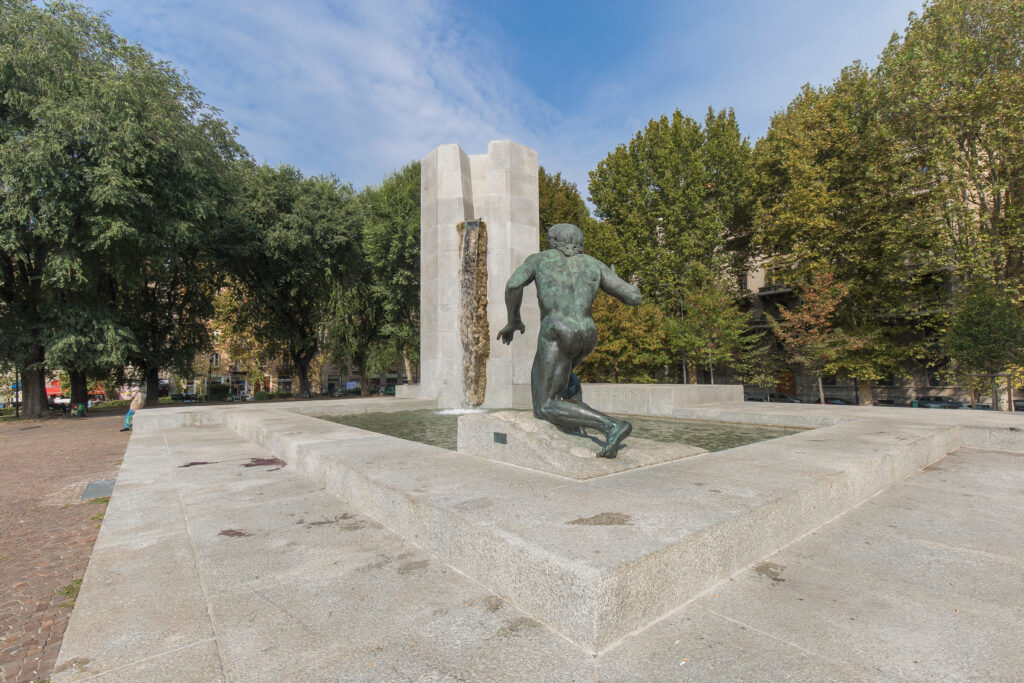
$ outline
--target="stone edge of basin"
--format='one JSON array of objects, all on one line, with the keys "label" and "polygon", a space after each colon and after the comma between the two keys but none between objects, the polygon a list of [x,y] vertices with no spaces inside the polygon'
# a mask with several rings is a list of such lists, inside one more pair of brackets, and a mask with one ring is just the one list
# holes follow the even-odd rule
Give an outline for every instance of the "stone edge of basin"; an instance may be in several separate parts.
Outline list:
[{"label": "stone edge of basin", "polygon": [[[432,506],[421,496],[376,478],[356,464],[325,456],[325,452],[378,435],[310,417],[344,413],[428,408],[429,400],[376,399],[356,405],[329,402],[304,404],[299,409],[225,410],[219,415],[182,416],[182,424],[222,423],[314,479],[368,515],[506,598],[579,645],[593,652],[603,651],[634,631],[640,630],[730,576],[842,514],[888,486],[962,446],[1024,450],[1024,430],[1001,416],[924,415],[885,408],[876,414],[883,420],[865,420],[863,412],[842,417],[786,411],[766,415],[742,404],[676,409],[676,416],[809,427],[814,423],[914,424],[928,431],[914,441],[895,443],[874,458],[782,496],[769,505],[701,531],[628,564],[604,572],[538,551],[526,542],[473,523],[472,511]],[[534,582],[522,578],[535,573],[553,582],[543,601],[530,597]],[[445,545],[453,532],[461,536],[460,547],[486,566],[467,566],[467,556],[455,556]],[[452,452],[396,439],[394,443],[426,453]],[[509,578],[509,556],[514,556],[520,578]],[[719,560],[694,550],[717,552]],[[444,526],[448,539],[442,542],[439,528]],[[766,526],[774,524],[773,533],[764,533]]]}]

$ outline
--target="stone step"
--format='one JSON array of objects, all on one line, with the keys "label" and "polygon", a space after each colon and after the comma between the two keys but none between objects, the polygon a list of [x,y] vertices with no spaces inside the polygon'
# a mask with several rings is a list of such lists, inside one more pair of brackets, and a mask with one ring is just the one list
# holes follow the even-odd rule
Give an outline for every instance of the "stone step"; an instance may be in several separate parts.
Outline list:
[{"label": "stone step", "polygon": [[231,412],[225,415],[225,424],[313,479],[363,513],[430,552],[592,653],[599,653],[665,616],[721,581],[835,518],[907,475],[919,470],[961,445],[957,425],[912,424],[893,419],[854,420],[761,443],[581,481],[381,435],[293,413]]}]

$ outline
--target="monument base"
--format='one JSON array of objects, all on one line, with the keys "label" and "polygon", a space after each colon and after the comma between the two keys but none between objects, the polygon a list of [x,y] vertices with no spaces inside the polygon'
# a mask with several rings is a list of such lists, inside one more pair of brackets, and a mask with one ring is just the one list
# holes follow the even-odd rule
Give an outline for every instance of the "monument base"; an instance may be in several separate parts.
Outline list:
[{"label": "monument base", "polygon": [[708,452],[700,447],[665,443],[630,437],[625,441],[614,459],[596,457],[605,442],[595,437],[589,438],[565,434],[552,424],[535,418],[531,413],[523,411],[503,411],[487,414],[469,414],[459,417],[458,436],[458,451],[481,456],[494,460],[579,480],[584,480],[637,468],[671,461]]}]

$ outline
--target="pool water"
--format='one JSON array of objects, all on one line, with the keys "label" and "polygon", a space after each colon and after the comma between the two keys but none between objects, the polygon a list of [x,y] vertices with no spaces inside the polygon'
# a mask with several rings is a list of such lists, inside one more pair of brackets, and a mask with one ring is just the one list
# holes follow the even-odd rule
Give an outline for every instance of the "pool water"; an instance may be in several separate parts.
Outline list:
[{"label": "pool water", "polygon": [[[714,452],[796,433],[804,430],[783,427],[691,420],[625,416],[633,425],[633,436],[654,441],[692,445]],[[450,412],[443,414],[433,409],[384,413],[371,413],[322,418],[327,420],[370,431],[453,450],[457,448],[457,424],[459,415]]]}]

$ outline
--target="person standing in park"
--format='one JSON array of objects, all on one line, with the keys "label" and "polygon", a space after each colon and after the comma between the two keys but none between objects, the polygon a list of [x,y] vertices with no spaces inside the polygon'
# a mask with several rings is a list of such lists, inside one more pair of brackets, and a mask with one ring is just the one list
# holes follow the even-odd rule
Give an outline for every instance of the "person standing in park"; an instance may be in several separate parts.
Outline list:
[{"label": "person standing in park", "polygon": [[595,258],[583,253],[583,233],[577,226],[561,223],[551,227],[547,233],[551,249],[529,256],[508,280],[505,293],[508,322],[497,336],[504,344],[511,344],[515,331],[526,331],[520,316],[523,289],[531,282],[536,283],[541,319],[537,350],[532,369],[531,384],[534,415],[568,432],[580,434],[585,427],[600,429],[607,439],[598,457],[615,458],[622,441],[631,433],[632,423],[607,416],[582,402],[579,383],[572,371],[597,345],[597,330],[590,311],[597,293],[600,289],[630,306],[641,304],[641,293],[636,286],[621,279],[612,268]]},{"label": "person standing in park", "polygon": [[128,412],[127,412],[125,419],[125,426],[119,431],[130,431],[132,427],[134,413],[143,407],[145,398],[141,391],[137,387],[132,389]]}]

